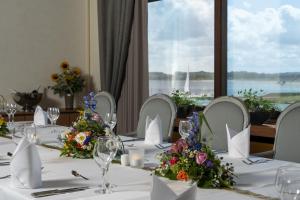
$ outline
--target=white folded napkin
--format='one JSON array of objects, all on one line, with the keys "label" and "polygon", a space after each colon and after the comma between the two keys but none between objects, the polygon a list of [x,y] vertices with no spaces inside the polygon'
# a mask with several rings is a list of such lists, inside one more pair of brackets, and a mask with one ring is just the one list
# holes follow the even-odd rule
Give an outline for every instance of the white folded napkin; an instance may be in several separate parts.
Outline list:
[{"label": "white folded napkin", "polygon": [[43,111],[43,109],[39,106],[37,106],[35,110],[34,117],[34,124],[37,126],[43,126],[47,125],[47,113]]},{"label": "white folded napkin", "polygon": [[29,142],[26,137],[23,137],[23,138],[19,143],[13,155],[10,166],[11,176],[12,185],[18,188],[38,188],[42,186],[41,171],[41,162],[39,154],[36,147],[33,143]]},{"label": "white folded napkin", "polygon": [[195,200],[196,196],[196,191],[197,185],[195,184],[187,190],[185,191],[181,194],[177,196],[175,192],[168,187],[164,182],[160,180],[157,176],[153,175],[153,182],[152,189],[150,194],[151,198],[151,200],[174,200]]},{"label": "white folded napkin", "polygon": [[148,115],[146,118],[145,135],[145,144],[151,145],[155,145],[163,143],[162,142],[162,131],[161,120],[159,115],[155,115],[157,116],[152,120]]},{"label": "white folded napkin", "polygon": [[227,124],[226,125],[227,136],[228,148],[228,152],[230,157],[239,158],[245,158],[249,157],[250,147],[250,125],[245,129],[238,133],[235,131],[229,128]]}]

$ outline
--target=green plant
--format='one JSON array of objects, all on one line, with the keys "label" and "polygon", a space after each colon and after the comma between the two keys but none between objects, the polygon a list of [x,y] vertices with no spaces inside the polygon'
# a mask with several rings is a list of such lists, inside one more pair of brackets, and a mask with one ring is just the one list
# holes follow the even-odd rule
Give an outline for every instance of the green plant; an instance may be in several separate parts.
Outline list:
[{"label": "green plant", "polygon": [[263,98],[260,94],[263,93],[263,90],[256,91],[258,90],[249,89],[247,90],[248,89],[238,91],[238,95],[241,96],[246,106],[250,112],[270,112],[278,109],[271,101]]},{"label": "green plant", "polygon": [[195,105],[194,100],[193,100],[187,95],[189,94],[180,90],[174,90],[171,94],[171,98],[177,106],[178,106],[194,105],[194,103]]}]

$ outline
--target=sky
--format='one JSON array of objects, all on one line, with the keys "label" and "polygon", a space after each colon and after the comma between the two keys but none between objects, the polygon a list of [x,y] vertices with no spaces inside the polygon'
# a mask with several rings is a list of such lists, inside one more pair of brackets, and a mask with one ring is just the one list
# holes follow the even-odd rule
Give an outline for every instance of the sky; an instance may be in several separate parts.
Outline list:
[{"label": "sky", "polygon": [[[286,72],[300,72],[300,0],[228,0],[228,71],[245,71],[269,73]],[[158,71],[171,74],[177,71],[186,71],[188,66],[190,71],[208,71],[213,72],[214,56],[214,9],[213,0],[163,0],[149,4],[149,65],[150,71]]]}]

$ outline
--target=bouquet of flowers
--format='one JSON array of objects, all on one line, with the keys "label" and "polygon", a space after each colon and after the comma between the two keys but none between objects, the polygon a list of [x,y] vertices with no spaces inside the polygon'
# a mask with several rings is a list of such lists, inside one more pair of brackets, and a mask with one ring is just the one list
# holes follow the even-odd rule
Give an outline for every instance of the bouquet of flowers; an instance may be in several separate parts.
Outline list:
[{"label": "bouquet of flowers", "polygon": [[171,149],[159,155],[160,165],[155,171],[156,175],[162,176],[174,180],[188,181],[197,182],[198,187],[209,188],[230,188],[234,185],[233,176],[233,167],[231,163],[222,164],[221,161],[223,158],[218,158],[214,153],[209,146],[204,143],[201,143],[201,137],[196,135],[200,134],[201,128],[201,123],[203,122],[208,123],[201,112],[200,116],[199,113],[194,113],[190,120],[193,125],[193,129],[190,134],[188,138],[184,139],[180,139],[171,146]]},{"label": "bouquet of flowers", "polygon": [[[65,131],[62,137],[62,141],[64,144],[61,150],[61,156],[66,156],[76,158],[91,158],[93,157],[92,153],[94,146],[97,137],[106,135],[110,134],[110,130],[104,126],[103,121],[99,115],[99,114],[94,112],[89,109],[92,107],[96,107],[91,105],[87,102],[85,102],[85,111],[81,111],[79,117],[73,124],[70,130]],[[94,93],[90,93],[89,96],[84,96],[84,101],[87,99],[94,99]],[[90,102],[94,104],[91,100]]]},{"label": "bouquet of flowers", "polygon": [[76,67],[70,67],[69,62],[65,61],[61,63],[60,67],[62,71],[58,74],[56,73],[51,75],[52,80],[55,82],[55,86],[49,86],[49,88],[53,90],[54,94],[58,94],[62,95],[67,94],[74,94],[74,93],[82,91],[82,90],[84,86],[84,80],[81,76],[81,72],[80,68]]},{"label": "bouquet of flowers", "polygon": [[3,118],[0,114],[0,136],[2,136],[7,135],[5,134],[9,132],[9,131],[7,127],[7,124],[4,118],[4,116]]}]

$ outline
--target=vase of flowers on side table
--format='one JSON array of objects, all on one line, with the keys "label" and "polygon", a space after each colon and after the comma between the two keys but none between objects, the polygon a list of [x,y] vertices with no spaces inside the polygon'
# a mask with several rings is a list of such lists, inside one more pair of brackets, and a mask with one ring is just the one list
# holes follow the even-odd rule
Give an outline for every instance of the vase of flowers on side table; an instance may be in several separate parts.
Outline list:
[{"label": "vase of flowers on side table", "polygon": [[67,61],[63,61],[60,66],[62,72],[53,74],[52,73],[51,77],[55,84],[53,86],[49,86],[49,88],[53,90],[54,94],[59,94],[60,96],[64,96],[65,100],[65,108],[68,109],[73,109],[74,105],[74,94],[82,91],[84,86],[84,80],[81,75],[81,71],[79,67],[70,67],[69,63]]}]

